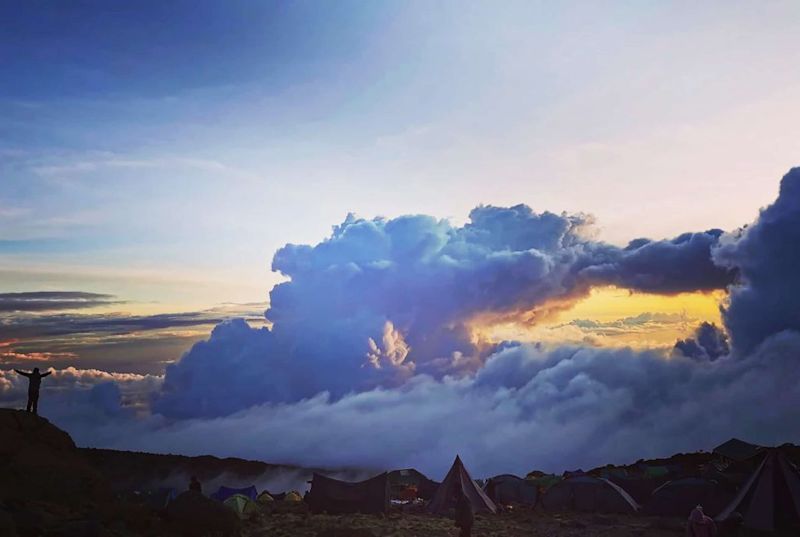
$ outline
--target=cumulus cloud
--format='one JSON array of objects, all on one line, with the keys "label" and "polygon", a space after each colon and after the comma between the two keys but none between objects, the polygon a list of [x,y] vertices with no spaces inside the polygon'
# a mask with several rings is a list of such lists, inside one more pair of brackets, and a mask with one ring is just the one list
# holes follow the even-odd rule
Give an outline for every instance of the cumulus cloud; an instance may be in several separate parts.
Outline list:
[{"label": "cumulus cloud", "polygon": [[531,324],[573,304],[596,285],[621,284],[639,290],[665,293],[722,288],[730,282],[734,269],[715,267],[709,251],[719,238],[718,231],[683,235],[670,241],[638,241],[622,249],[593,240],[591,216],[535,212],[523,204],[508,208],[481,206],[471,211],[469,222],[460,228],[429,216],[365,219],[349,215],[326,240],[316,245],[286,245],[275,254],[272,267],[290,279],[272,289],[267,317],[272,328],[250,329],[244,322],[219,324],[208,341],[198,344],[176,364],[168,366],[163,393],[154,406],[158,412],[174,417],[221,416],[260,403],[297,401],[324,391],[335,399],[353,391],[401,385],[416,373],[436,378],[474,373],[497,348],[471,328],[475,324],[512,321]]}]

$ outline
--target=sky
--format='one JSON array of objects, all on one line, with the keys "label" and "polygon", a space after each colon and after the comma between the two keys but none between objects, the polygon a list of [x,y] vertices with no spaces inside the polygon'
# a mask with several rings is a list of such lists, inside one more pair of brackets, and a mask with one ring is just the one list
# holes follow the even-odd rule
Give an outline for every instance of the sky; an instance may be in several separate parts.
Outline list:
[{"label": "sky", "polygon": [[[703,361],[685,368],[694,375],[760,355],[766,336],[794,326],[791,312],[764,315],[762,333],[742,328],[743,310],[758,311],[760,274],[731,244],[746,241],[740,227],[757,223],[761,210],[792,195],[779,193],[780,178],[799,162],[800,141],[800,48],[796,31],[800,12],[797,2],[623,2],[595,5],[542,2],[154,2],[36,2],[6,2],[0,8],[0,38],[0,365],[0,400],[16,404],[21,384],[8,370],[38,366],[63,371],[51,388],[73,410],[61,417],[83,444],[187,452],[198,443],[169,437],[159,420],[178,420],[187,437],[214,437],[213,425],[235,428],[238,415],[271,416],[271,428],[329,413],[344,417],[365,398],[401,398],[396,407],[427,408],[429,392],[456,401],[474,401],[476,414],[520,383],[508,381],[489,396],[480,381],[497,361],[517,364],[516,379],[533,373],[519,362],[562,363],[567,348],[627,363]],[[355,464],[372,452],[374,465],[404,462],[439,471],[442,461],[414,451],[353,447],[351,460],[328,459],[313,450],[314,439],[293,454],[203,444],[208,452],[301,463]],[[518,471],[538,463],[511,452],[507,461],[484,462],[484,447],[446,446],[468,451],[485,470]],[[670,448],[702,448],[736,430],[722,427],[715,434],[641,447],[654,455]],[[590,462],[578,448],[567,453],[543,446],[539,463],[553,469]],[[106,411],[102,426],[88,426],[86,396]],[[612,382],[598,381],[612,395],[638,384],[623,373]],[[532,433],[562,421],[551,416],[517,428]],[[747,368],[731,365],[713,378],[742,379]],[[624,403],[592,391],[601,407],[624,409]],[[669,388],[672,373],[640,379]],[[640,457],[610,447],[595,457]],[[776,439],[772,429],[751,432],[765,441]],[[272,378],[265,384],[249,380],[255,373]],[[507,422],[487,410],[487,422]],[[231,389],[242,397],[221,399]]]}]

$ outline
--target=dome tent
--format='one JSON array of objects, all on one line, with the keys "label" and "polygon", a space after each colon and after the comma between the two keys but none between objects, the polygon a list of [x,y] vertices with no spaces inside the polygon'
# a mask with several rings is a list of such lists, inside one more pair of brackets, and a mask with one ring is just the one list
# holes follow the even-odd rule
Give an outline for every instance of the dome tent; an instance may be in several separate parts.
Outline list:
[{"label": "dome tent", "polygon": [[667,482],[654,490],[644,509],[647,514],[665,516],[686,516],[696,505],[702,505],[706,514],[713,517],[722,511],[732,498],[732,493],[715,481],[699,478],[685,478]]},{"label": "dome tent", "polygon": [[609,480],[583,475],[567,478],[552,486],[543,497],[542,501],[545,508],[550,511],[565,511],[570,510],[588,512],[611,513],[634,513],[640,508],[629,494]]},{"label": "dome tent", "polygon": [[242,519],[247,518],[260,512],[262,510],[257,503],[248,497],[241,494],[234,494],[223,501],[224,505],[232,510]]}]

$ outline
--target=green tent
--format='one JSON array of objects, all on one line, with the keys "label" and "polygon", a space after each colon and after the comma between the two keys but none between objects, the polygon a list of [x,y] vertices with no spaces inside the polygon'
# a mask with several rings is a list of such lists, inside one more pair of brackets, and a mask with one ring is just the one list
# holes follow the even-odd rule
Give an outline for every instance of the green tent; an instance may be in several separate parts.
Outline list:
[{"label": "green tent", "polygon": [[246,496],[239,494],[234,494],[228,498],[222,503],[235,512],[242,519],[247,518],[261,511],[261,509],[258,504]]},{"label": "green tent", "polygon": [[666,477],[669,473],[669,469],[664,466],[646,466],[644,469],[644,475],[649,478]]}]

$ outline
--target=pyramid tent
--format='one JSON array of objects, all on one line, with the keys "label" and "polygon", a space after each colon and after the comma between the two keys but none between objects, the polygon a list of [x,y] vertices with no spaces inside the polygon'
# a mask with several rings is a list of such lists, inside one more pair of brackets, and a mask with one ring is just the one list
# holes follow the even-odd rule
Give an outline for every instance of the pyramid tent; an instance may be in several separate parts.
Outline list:
[{"label": "pyramid tent", "polygon": [[786,530],[800,531],[800,473],[780,449],[769,449],[760,464],[732,501],[718,516],[717,520],[725,520],[735,511],[743,516],[743,525],[751,529],[767,531]]},{"label": "pyramid tent", "polygon": [[247,496],[240,494],[234,494],[223,501],[224,505],[232,510],[241,518],[247,518],[259,512],[260,508],[257,503]]},{"label": "pyramid tent", "polygon": [[714,516],[721,512],[730,501],[733,495],[727,488],[714,481],[700,478],[686,478],[667,482],[654,490],[645,507],[645,512],[650,515],[671,516],[687,516],[696,505],[703,505],[704,513],[710,516]]},{"label": "pyramid tent", "polygon": [[713,449],[713,454],[735,461],[745,461],[760,454],[763,449],[761,446],[755,445],[732,437],[731,439],[718,446]]},{"label": "pyramid tent", "polygon": [[549,511],[565,511],[570,510],[588,512],[611,513],[635,513],[639,507],[633,498],[619,486],[606,479],[584,475],[565,479],[549,488],[542,500],[544,507]]},{"label": "pyramid tent", "polygon": [[435,514],[444,514],[455,505],[455,492],[460,489],[469,500],[475,512],[486,512],[497,513],[497,506],[472,479],[458,456],[456,456],[454,463],[435,493],[428,506],[428,511]]}]

